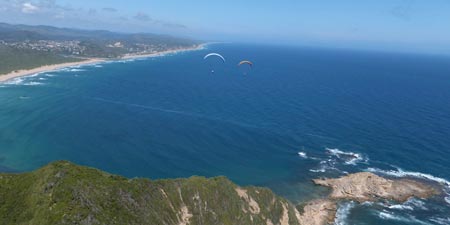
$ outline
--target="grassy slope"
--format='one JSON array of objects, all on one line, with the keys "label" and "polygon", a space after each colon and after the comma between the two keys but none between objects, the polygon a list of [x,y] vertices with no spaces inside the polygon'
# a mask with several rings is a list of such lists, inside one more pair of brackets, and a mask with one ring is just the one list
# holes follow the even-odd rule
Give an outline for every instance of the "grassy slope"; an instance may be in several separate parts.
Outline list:
[{"label": "grassy slope", "polygon": [[81,61],[81,59],[66,57],[61,56],[49,53],[30,50],[19,50],[4,46],[0,46],[0,74],[5,74],[17,70],[30,69],[45,65],[56,64],[68,62],[72,62]]},{"label": "grassy slope", "polygon": [[283,204],[289,208],[289,224],[297,224],[294,207],[285,200],[274,195],[270,190],[264,188],[248,187],[243,189],[259,204],[260,214],[251,213],[249,202],[239,196],[236,191],[237,186],[227,179],[223,177],[212,178],[192,177],[188,179],[172,179],[151,181],[147,179],[128,179],[90,168],[78,166],[65,161],[53,163],[33,172],[21,174],[0,174],[0,224],[138,224],[162,224],[180,224],[183,205],[187,207],[188,211],[193,217],[189,219],[190,225],[199,224],[211,225],[216,224],[242,225],[257,224],[266,224],[268,218],[275,224],[279,224],[283,214]]}]

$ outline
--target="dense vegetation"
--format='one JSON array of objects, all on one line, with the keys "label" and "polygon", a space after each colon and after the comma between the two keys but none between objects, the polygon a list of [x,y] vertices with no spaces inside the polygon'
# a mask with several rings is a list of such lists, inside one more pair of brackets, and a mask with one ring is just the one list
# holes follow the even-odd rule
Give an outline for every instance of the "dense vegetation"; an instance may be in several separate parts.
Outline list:
[{"label": "dense vegetation", "polygon": [[99,30],[86,30],[62,28],[47,26],[13,25],[10,24],[0,23],[0,74],[7,73],[15,70],[35,68],[39,66],[79,60],[78,58],[115,58],[123,56],[126,54],[145,54],[197,46],[199,42],[188,39],[156,34],[140,33],[135,34],[121,33]]},{"label": "dense vegetation", "polygon": [[81,59],[70,57],[63,56],[51,53],[32,50],[26,49],[16,49],[6,46],[0,46],[0,74],[5,74],[17,70],[30,69],[45,65],[56,64],[60,63],[80,61]]},{"label": "dense vegetation", "polygon": [[212,225],[217,224],[231,225],[272,224],[298,224],[295,207],[285,200],[276,196],[269,189],[252,187],[240,188],[224,177],[219,177],[207,179],[202,177],[192,177],[188,179],[173,179],[152,181],[147,179],[127,179],[123,177],[109,174],[95,169],[78,166],[65,161],[59,161],[51,164],[33,172],[21,174],[0,174],[0,224],[4,225],[21,224],[130,224],[142,225],[147,224],[151,225],[202,224]]}]

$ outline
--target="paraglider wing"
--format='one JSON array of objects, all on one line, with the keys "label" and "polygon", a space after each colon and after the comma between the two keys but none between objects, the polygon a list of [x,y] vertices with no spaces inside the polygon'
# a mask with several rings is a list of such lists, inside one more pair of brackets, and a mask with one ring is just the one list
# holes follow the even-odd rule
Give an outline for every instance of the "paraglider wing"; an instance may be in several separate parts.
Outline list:
[{"label": "paraglider wing", "polygon": [[217,53],[212,53],[208,54],[203,58],[206,59],[210,57],[215,56],[221,58],[224,63],[226,62],[225,58],[221,55]]},{"label": "paraglider wing", "polygon": [[244,64],[247,64],[251,67],[253,67],[253,63],[251,61],[243,60],[245,61],[242,61],[237,65],[240,66]]}]

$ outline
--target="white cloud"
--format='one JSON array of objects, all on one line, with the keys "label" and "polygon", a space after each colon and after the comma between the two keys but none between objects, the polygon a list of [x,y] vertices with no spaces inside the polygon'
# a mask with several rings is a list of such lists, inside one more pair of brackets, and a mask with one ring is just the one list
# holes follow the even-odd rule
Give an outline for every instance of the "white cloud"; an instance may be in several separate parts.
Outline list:
[{"label": "white cloud", "polygon": [[39,11],[39,7],[32,4],[32,3],[27,2],[22,4],[22,8],[21,10],[23,13],[30,14],[34,13],[38,11]]},{"label": "white cloud", "polygon": [[94,29],[107,29],[134,32],[149,32],[153,30],[156,32],[161,32],[161,30],[180,30],[187,27],[182,24],[170,21],[160,20],[157,18],[152,18],[150,14],[142,11],[138,11],[133,14],[123,12],[118,8],[114,8],[113,5],[105,5],[105,7],[87,8],[81,6],[75,1],[49,0],[0,0],[0,21],[12,23],[35,24],[53,25],[63,27],[78,27]]}]

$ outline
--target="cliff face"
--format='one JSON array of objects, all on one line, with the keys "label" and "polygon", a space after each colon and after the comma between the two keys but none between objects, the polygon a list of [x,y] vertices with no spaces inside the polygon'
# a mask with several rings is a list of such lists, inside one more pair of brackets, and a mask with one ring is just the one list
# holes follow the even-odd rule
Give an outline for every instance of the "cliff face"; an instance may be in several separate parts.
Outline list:
[{"label": "cliff face", "polygon": [[158,180],[154,181],[146,179],[128,179],[90,168],[78,166],[64,161],[53,163],[33,172],[21,174],[0,174],[0,224],[10,225],[15,224],[112,224],[191,225],[200,224],[211,225],[215,224],[246,225],[254,224],[281,225],[299,224],[300,215],[297,209],[287,201],[274,195],[270,190],[264,188],[248,187],[239,187],[224,177],[211,178],[193,177],[186,179]]}]

